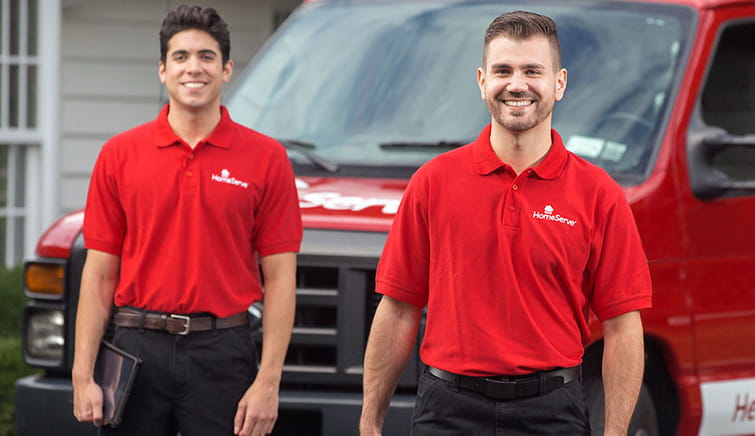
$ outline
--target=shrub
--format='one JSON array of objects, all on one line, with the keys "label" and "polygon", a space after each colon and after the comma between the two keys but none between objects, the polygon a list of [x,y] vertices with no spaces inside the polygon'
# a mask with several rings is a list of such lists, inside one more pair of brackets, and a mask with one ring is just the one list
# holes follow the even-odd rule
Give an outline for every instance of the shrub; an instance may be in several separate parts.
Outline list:
[{"label": "shrub", "polygon": [[20,336],[23,311],[25,301],[25,297],[23,293],[23,282],[22,277],[23,271],[23,267],[17,267],[11,270],[0,269],[0,303],[0,337],[13,336]]},{"label": "shrub", "polygon": [[23,267],[18,267],[12,270],[0,269],[0,321],[0,436],[15,436],[14,413],[14,383],[18,379],[35,371],[24,364],[22,355],[21,326],[25,298],[23,294],[22,275]]},{"label": "shrub", "polygon": [[22,347],[20,335],[15,337],[0,337],[0,436],[11,436],[15,434],[14,411],[14,385],[16,380],[35,371],[24,364],[22,354]]}]

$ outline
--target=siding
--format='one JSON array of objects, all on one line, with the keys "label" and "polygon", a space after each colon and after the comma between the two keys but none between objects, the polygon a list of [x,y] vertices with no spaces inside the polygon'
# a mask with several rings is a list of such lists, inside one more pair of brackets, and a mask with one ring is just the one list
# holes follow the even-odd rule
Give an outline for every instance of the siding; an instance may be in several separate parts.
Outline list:
[{"label": "siding", "polygon": [[[167,10],[182,2],[174,0],[101,0],[83,1],[73,1],[63,9],[61,42],[62,58],[60,87],[61,95],[60,205],[62,214],[84,207],[90,174],[101,145],[114,134],[153,119],[167,99],[167,95],[158,78],[159,43],[158,36],[160,25]],[[231,33],[231,57],[234,61],[234,77],[238,77],[251,58],[272,32],[276,14],[291,12],[299,0],[215,0],[198,2],[204,6],[215,7],[228,23]]]}]

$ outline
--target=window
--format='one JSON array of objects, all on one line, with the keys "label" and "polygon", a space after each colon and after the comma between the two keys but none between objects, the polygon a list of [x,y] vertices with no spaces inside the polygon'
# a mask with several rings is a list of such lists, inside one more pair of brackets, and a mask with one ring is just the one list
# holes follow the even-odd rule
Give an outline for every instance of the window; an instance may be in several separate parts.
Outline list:
[{"label": "window", "polygon": [[[392,177],[407,177],[415,168],[454,144],[471,142],[491,119],[475,80],[475,70],[480,64],[484,29],[501,11],[501,5],[491,2],[413,2],[409,4],[362,2],[352,7],[339,2],[310,2],[303,5],[262,51],[246,74],[240,77],[225,101],[235,120],[276,138],[307,143],[317,155],[339,164],[342,176],[391,171]],[[685,58],[695,19],[690,7],[625,2],[590,2],[576,7],[553,2],[553,6],[538,10],[558,22],[564,66],[570,71],[566,97],[554,107],[553,124],[571,150],[601,166],[623,184],[636,184],[643,179],[658,147]],[[321,175],[301,154],[292,150],[292,158],[299,174]],[[530,8],[526,2],[509,8]]]},{"label": "window", "polygon": [[25,229],[24,230],[25,200],[25,155],[26,147],[22,145],[10,146],[0,146],[0,247],[4,247],[0,252],[0,266],[9,266],[17,264],[22,260]]},{"label": "window", "polygon": [[[751,22],[733,24],[725,28],[720,38],[712,65],[709,72],[702,96],[702,118],[706,124],[723,129],[729,134],[738,136],[755,135],[755,23]],[[755,151],[746,147],[728,148],[718,154],[713,161],[713,166],[735,180],[751,180],[755,166]]]},{"label": "window", "polygon": [[26,183],[27,169],[27,151],[32,147],[38,147],[41,136],[38,131],[37,121],[38,57],[38,0],[0,0],[0,267],[10,267],[23,261],[28,212]]}]

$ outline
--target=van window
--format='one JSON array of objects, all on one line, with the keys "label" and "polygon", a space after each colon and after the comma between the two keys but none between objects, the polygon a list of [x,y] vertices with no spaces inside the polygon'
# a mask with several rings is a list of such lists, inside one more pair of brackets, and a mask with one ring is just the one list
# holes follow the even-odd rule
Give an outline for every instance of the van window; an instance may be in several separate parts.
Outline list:
[{"label": "van window", "polygon": [[[483,37],[488,23],[505,9],[531,9],[554,17],[560,32],[563,63],[569,72],[566,96],[554,106],[553,125],[571,151],[603,167],[622,183],[637,183],[644,177],[660,141],[690,38],[695,12],[685,7],[632,2],[587,2],[574,7],[555,2],[501,6],[500,2],[454,2],[430,0],[411,4],[399,2],[351,3],[323,1],[309,3],[300,8],[270,41],[225,100],[235,120],[271,136],[307,147],[309,152],[339,164],[343,176],[362,167],[414,168],[453,146],[472,141],[491,119],[476,84],[476,68],[481,64]],[[290,151],[299,175],[314,171],[300,152]]]},{"label": "van window", "polygon": [[[729,135],[755,135],[755,22],[741,22],[727,26],[721,34],[703,91],[701,106],[703,119],[706,124],[724,129]],[[723,172],[732,179],[739,180],[750,179],[755,169],[755,150],[743,147],[728,149],[718,154],[713,162],[714,167]]]}]

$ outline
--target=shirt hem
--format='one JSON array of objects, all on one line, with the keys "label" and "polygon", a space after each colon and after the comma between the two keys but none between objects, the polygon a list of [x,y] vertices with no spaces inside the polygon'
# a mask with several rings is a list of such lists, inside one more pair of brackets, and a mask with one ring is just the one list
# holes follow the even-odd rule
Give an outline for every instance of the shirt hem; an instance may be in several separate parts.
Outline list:
[{"label": "shirt hem", "polygon": [[281,243],[269,245],[262,247],[258,247],[257,251],[261,257],[277,254],[288,252],[293,252],[298,253],[300,249],[301,242],[285,242]]},{"label": "shirt hem", "polygon": [[377,281],[375,292],[412,305],[419,308],[424,308],[427,303],[426,299],[419,297],[415,294],[409,291],[399,288],[384,281]]},{"label": "shirt hem", "polygon": [[648,295],[634,298],[629,300],[620,302],[601,309],[593,309],[596,315],[601,322],[611,318],[630,312],[637,310],[648,309],[652,307],[652,296]]},{"label": "shirt hem", "polygon": [[101,251],[118,256],[121,256],[122,252],[122,248],[119,244],[97,240],[85,239],[85,248],[90,249]]}]

